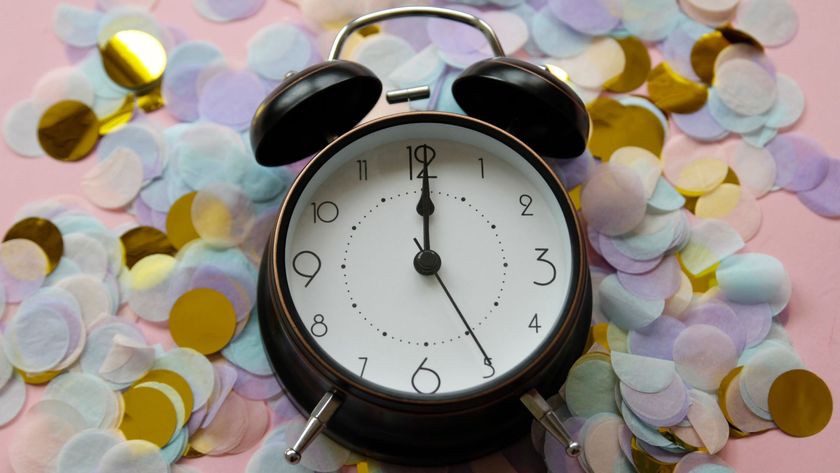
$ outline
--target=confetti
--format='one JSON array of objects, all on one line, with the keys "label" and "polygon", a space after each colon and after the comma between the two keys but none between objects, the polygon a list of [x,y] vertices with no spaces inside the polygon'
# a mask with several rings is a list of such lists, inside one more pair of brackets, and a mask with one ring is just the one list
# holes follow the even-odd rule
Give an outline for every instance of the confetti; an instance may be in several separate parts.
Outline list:
[{"label": "confetti", "polygon": [[830,420],[833,408],[832,396],[825,382],[812,372],[800,369],[796,369],[785,372],[776,379],[771,386],[768,400],[769,410],[774,421],[782,431],[792,436],[803,437],[814,435],[823,430]]},{"label": "confetti", "polygon": [[236,317],[233,306],[224,295],[211,289],[196,289],[182,295],[174,304],[169,319],[169,326],[173,339],[179,346],[192,348],[201,353],[207,355],[217,352],[227,345],[233,336],[236,323]]},{"label": "confetti", "polygon": [[313,62],[314,46],[311,39],[306,31],[296,25],[288,23],[278,23],[262,28],[248,41],[248,64],[250,68],[264,78],[272,80],[282,80],[288,73],[302,70]]},{"label": "confetti", "polygon": [[95,146],[99,136],[99,124],[98,119],[92,109],[84,103],[74,100],[63,100],[52,105],[43,113],[38,124],[38,139],[41,147],[47,155],[61,161],[77,161],[88,156]]},{"label": "confetti", "polygon": [[245,19],[258,13],[265,3],[265,0],[249,0],[245,1],[229,0],[192,0],[193,7],[200,15],[209,20],[217,22],[227,22]]}]

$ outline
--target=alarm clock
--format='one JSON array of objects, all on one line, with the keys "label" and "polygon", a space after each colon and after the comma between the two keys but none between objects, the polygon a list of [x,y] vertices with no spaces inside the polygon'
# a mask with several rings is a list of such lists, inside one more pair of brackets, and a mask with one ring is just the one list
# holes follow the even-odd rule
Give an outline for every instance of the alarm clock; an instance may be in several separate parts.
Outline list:
[{"label": "alarm clock", "polygon": [[[279,380],[296,407],[310,418],[298,440],[285,451],[286,460],[297,464],[309,444],[321,433],[352,450],[386,462],[411,465],[453,464],[490,453],[526,435],[534,417],[574,455],[580,452],[544,398],[558,392],[571,366],[584,349],[591,319],[591,292],[582,230],[567,192],[541,156],[562,159],[583,153],[590,125],[583,103],[568,86],[540,67],[506,56],[491,26],[473,15],[437,7],[403,7],[372,13],[350,22],[337,34],[328,61],[289,75],[257,110],[250,132],[257,162],[267,166],[283,165],[316,154],[292,184],[279,212],[261,264],[258,309],[264,349]],[[480,29],[495,55],[466,69],[452,85],[452,94],[467,115],[421,111],[396,114],[359,124],[381,98],[382,82],[367,67],[338,58],[345,40],[359,28],[391,18],[420,15],[446,18]],[[387,92],[388,102],[428,97],[429,86]]]}]

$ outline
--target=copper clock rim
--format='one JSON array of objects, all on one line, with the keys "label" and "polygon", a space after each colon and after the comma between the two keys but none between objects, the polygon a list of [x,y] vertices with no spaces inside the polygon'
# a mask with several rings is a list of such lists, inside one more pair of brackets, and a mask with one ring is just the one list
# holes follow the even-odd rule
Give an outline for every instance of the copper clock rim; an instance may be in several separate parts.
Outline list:
[{"label": "copper clock rim", "polygon": [[[296,348],[307,357],[308,362],[340,390],[349,387],[362,393],[367,397],[393,403],[422,406],[436,406],[455,405],[483,398],[493,400],[510,394],[510,386],[514,384],[527,384],[528,374],[538,369],[552,353],[558,351],[570,334],[583,304],[587,273],[586,243],[583,237],[582,227],[573,203],[561,181],[541,157],[523,142],[504,130],[486,122],[468,116],[444,112],[428,111],[413,111],[381,117],[358,126],[338,137],[313,157],[301,171],[289,189],[278,212],[269,242],[268,267],[272,296],[279,304],[280,314],[274,314],[290,332],[289,338],[296,344]],[[304,334],[295,318],[300,319],[290,295],[284,288],[277,263],[281,229],[288,226],[298,195],[312,178],[303,179],[315,165],[319,168],[349,143],[344,143],[377,131],[404,124],[425,122],[461,126],[484,134],[501,141],[527,160],[549,184],[563,211],[571,238],[573,265],[577,265],[577,274],[573,270],[568,300],[562,312],[566,315],[553,336],[546,340],[537,348],[538,354],[525,360],[501,380],[488,385],[486,389],[477,388],[460,391],[448,395],[420,398],[383,387],[377,389],[373,383],[360,383],[356,376],[340,366],[333,366],[328,355]],[[557,192],[553,185],[562,192]]]}]

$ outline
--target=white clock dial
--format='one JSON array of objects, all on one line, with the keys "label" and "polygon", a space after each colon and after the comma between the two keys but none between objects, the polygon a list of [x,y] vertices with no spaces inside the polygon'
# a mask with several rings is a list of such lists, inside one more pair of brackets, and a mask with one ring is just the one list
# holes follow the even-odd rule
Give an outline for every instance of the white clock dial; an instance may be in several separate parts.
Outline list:
[{"label": "white clock dial", "polygon": [[[434,396],[485,387],[515,373],[516,368],[537,354],[541,345],[554,334],[565,313],[574,268],[570,232],[565,214],[553,189],[529,161],[501,141],[467,127],[440,123],[406,123],[374,131],[361,137],[336,152],[304,185],[293,205],[281,266],[295,313],[314,341],[333,361],[373,385],[409,395]],[[423,219],[417,209],[421,195],[423,160],[428,160],[429,194],[435,208],[429,219],[429,244],[442,261],[437,275],[422,275],[412,262],[424,240]]]}]

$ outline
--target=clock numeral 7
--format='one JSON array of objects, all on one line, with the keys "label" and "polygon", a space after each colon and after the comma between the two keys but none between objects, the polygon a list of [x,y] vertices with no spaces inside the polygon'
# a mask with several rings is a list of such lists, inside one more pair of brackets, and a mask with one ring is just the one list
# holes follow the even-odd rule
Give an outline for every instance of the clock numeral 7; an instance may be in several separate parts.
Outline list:
[{"label": "clock numeral 7", "polygon": [[[423,144],[415,147],[405,146],[408,151],[409,173],[409,179],[412,180],[416,178],[421,179],[424,177],[423,164],[426,164],[425,168],[429,169],[436,156],[436,151],[431,147],[425,144]],[[419,173],[415,176],[414,171],[414,161],[421,164]],[[429,174],[428,178],[432,179],[438,176]]]},{"label": "clock numeral 7", "polygon": [[364,373],[368,362],[368,357],[358,357],[358,359],[363,361],[362,368],[359,376],[362,377],[364,377]]},{"label": "clock numeral 7", "polygon": [[424,366],[428,358],[424,358],[420,365],[414,373],[411,379],[412,386],[417,393],[422,394],[434,394],[440,389],[441,379],[437,372]]},{"label": "clock numeral 7", "polygon": [[544,248],[535,248],[535,251],[539,254],[536,261],[542,262],[550,266],[552,274],[549,280],[545,282],[533,281],[534,285],[545,286],[550,285],[556,278],[557,273],[556,266],[552,263],[546,259],[544,257],[549,250],[550,249]]},{"label": "clock numeral 7", "polygon": [[317,254],[311,251],[305,250],[296,254],[292,262],[293,270],[299,275],[308,279],[304,287],[308,287],[312,281],[321,269],[321,261]]}]

